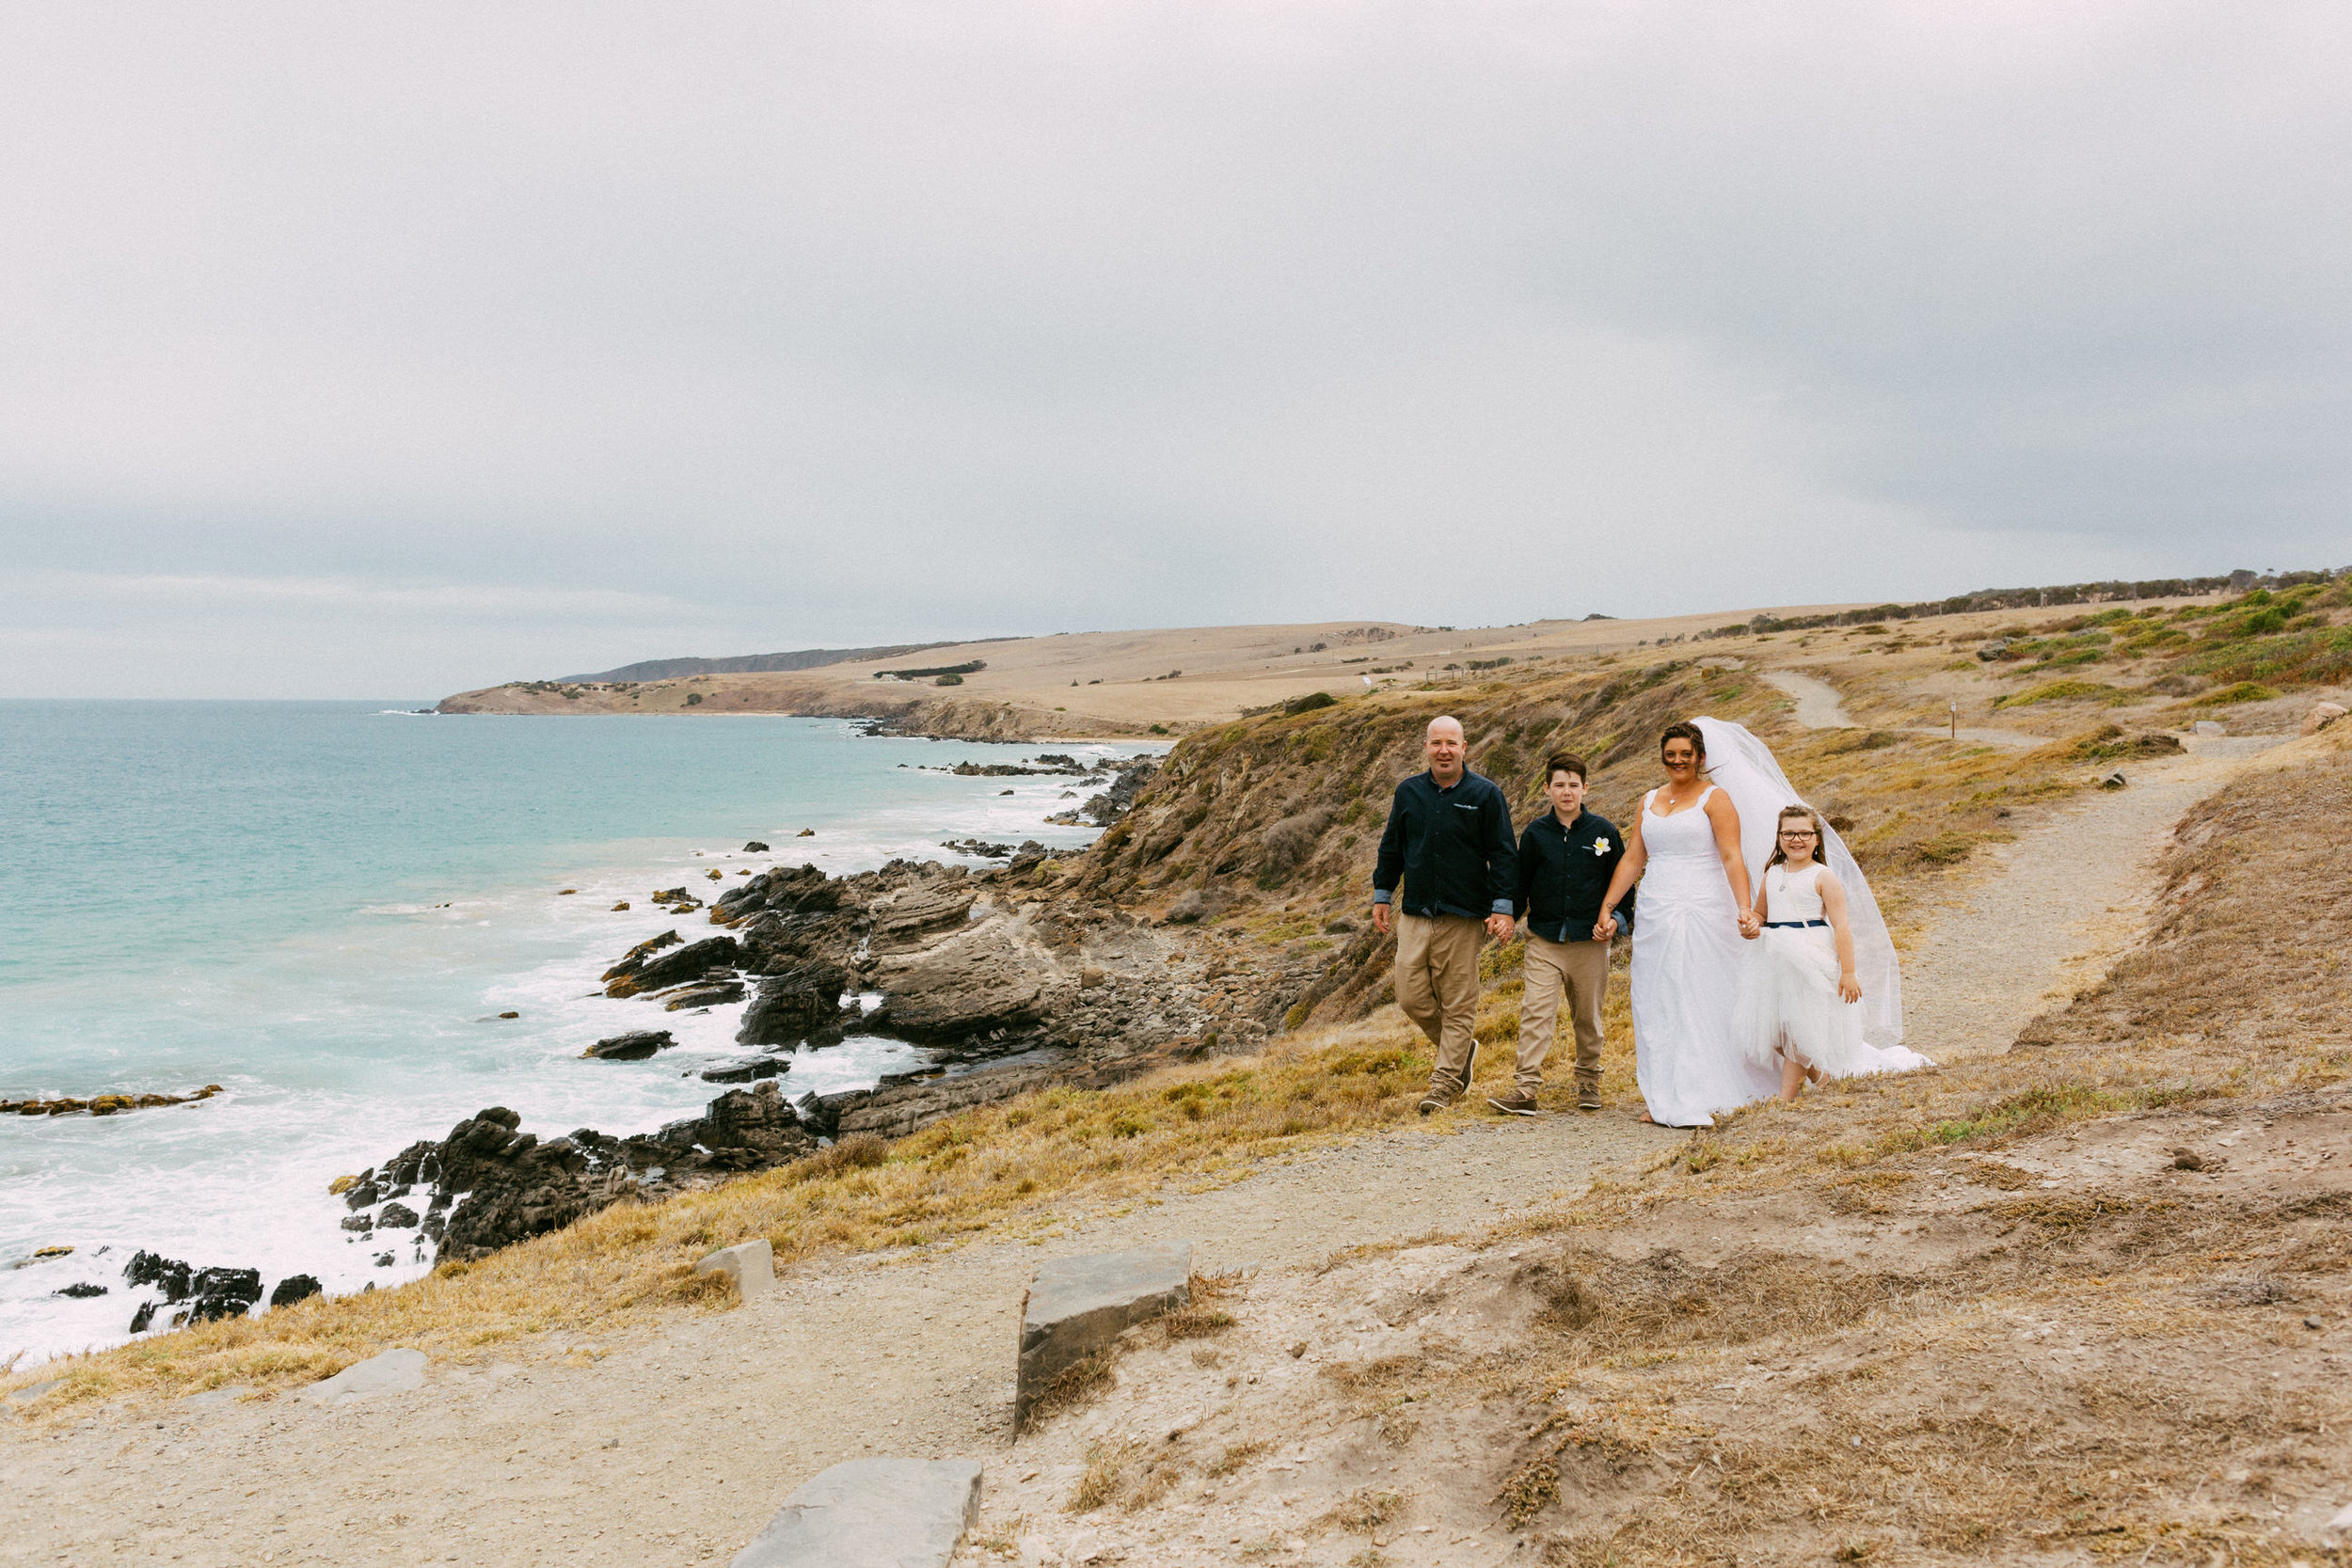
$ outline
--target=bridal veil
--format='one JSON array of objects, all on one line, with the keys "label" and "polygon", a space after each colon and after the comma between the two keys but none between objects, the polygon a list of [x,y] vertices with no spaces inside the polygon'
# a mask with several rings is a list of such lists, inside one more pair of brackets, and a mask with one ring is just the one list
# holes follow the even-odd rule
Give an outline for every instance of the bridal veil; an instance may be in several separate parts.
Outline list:
[{"label": "bridal veil", "polygon": [[[1758,887],[1776,841],[1778,814],[1784,806],[1803,803],[1768,747],[1741,724],[1708,717],[1694,721],[1705,737],[1707,778],[1729,797],[1740,819],[1742,851],[1753,887]],[[1863,990],[1863,1036],[1867,1044],[1884,1049],[1898,1044],[1903,1036],[1899,969],[1891,937],[1867,880],[1841,836],[1824,820],[1820,857],[1846,891],[1858,979]]]}]

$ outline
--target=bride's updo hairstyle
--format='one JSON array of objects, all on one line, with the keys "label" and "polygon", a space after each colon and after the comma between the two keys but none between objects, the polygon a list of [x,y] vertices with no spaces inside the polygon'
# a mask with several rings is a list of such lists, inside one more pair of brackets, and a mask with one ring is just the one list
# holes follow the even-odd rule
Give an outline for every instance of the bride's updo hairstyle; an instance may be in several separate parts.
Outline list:
[{"label": "bride's updo hairstyle", "polygon": [[1816,864],[1826,865],[1828,845],[1825,826],[1818,813],[1808,806],[1799,803],[1781,808],[1776,825],[1772,852],[1766,863],[1766,868],[1787,863],[1787,852],[1778,836],[1778,825],[1793,818],[1802,818],[1810,825],[1815,834],[1813,860]]},{"label": "bride's updo hairstyle", "polygon": [[1666,744],[1676,738],[1685,738],[1693,745],[1698,770],[1706,771],[1707,748],[1704,734],[1694,722],[1681,721],[1669,726],[1661,734],[1660,748],[1661,758]]}]

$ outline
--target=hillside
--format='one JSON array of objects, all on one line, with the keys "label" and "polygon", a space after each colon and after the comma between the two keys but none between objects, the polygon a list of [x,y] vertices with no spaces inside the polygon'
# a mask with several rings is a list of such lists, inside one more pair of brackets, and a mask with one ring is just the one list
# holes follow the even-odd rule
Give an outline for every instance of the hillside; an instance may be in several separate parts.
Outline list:
[{"label": "hillside", "polygon": [[[1992,591],[1914,604],[1796,606],[1637,620],[1541,621],[1521,626],[1461,629],[1375,622],[1094,632],[922,646],[914,653],[873,650],[812,668],[755,667],[807,654],[696,661],[693,673],[653,675],[667,660],[632,666],[597,679],[513,682],[445,698],[441,712],[524,714],[630,713],[711,715],[773,713],[870,718],[898,731],[986,739],[1183,735],[1322,691],[1337,696],[1448,685],[1534,662],[1575,663],[1652,648],[1749,640],[1773,642],[1778,662],[1805,663],[1815,637],[1875,624],[1899,646],[1926,639],[1968,646],[2007,635],[2004,671],[2066,672],[2110,656],[2175,653],[2198,627],[2115,623],[2125,610],[2199,611],[2252,591],[2281,599],[2276,638],[2311,642],[2312,627],[2289,628],[2295,596],[2330,588],[2323,573],[2263,578],[2243,572],[2231,577]],[[2261,684],[2277,658],[2252,657],[2239,678]],[[2303,662],[2328,658],[2326,625]],[[2106,619],[2065,633],[2036,632],[2089,618]],[[2203,672],[2189,670],[2183,679],[2210,687]]]}]

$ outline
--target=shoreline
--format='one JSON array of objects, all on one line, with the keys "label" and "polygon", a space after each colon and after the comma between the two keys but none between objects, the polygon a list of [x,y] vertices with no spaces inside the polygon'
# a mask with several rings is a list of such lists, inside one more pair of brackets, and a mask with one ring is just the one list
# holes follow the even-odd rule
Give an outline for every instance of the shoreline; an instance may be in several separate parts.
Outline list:
[{"label": "shoreline", "polygon": [[[977,778],[937,790],[907,784],[870,806],[828,805],[817,814],[823,838],[800,840],[768,828],[775,848],[758,858],[711,845],[703,832],[612,841],[618,857],[585,843],[553,858],[526,851],[519,874],[477,894],[434,884],[361,893],[324,927],[304,917],[278,933],[262,927],[263,970],[233,972],[264,1007],[262,1039],[300,1034],[303,1014],[344,1014],[437,952],[478,953],[452,986],[437,982],[379,1027],[396,1071],[355,1064],[322,1089],[275,1047],[190,1069],[190,1085],[227,1084],[212,1104],[184,1108],[220,1118],[203,1127],[153,1123],[126,1142],[121,1131],[171,1111],[142,1107],[137,1117],[12,1117],[8,1160],[56,1190],[20,1185],[7,1262],[69,1244],[36,1272],[8,1271],[10,1330],[0,1332],[0,1350],[53,1357],[127,1342],[127,1324],[148,1293],[124,1284],[119,1269],[139,1249],[201,1268],[259,1268],[261,1295],[296,1275],[321,1278],[338,1295],[408,1281],[432,1266],[405,1243],[382,1273],[368,1262],[399,1236],[339,1237],[326,1179],[377,1163],[410,1133],[442,1139],[456,1120],[500,1099],[529,1111],[531,1125],[550,1135],[583,1122],[634,1135],[706,1113],[724,1084],[677,1081],[754,1057],[735,1040],[741,1006],[654,1014],[649,1026],[675,1030],[681,1045],[652,1069],[570,1062],[584,1042],[648,1023],[629,1013],[590,1026],[564,1017],[616,1005],[578,1000],[630,942],[674,922],[649,907],[645,888],[694,880],[701,871],[817,863],[846,872],[904,855],[972,875],[1003,865],[938,841],[1004,833],[999,789],[1022,786],[1026,837],[1041,836],[1068,855],[1100,835],[1100,827],[1053,829],[1038,819],[1068,802],[1039,786],[1073,781],[1099,790],[1135,748],[1111,741],[1101,748],[1113,769],[1078,782],[1057,777]],[[976,1064],[882,1032],[793,1054],[792,1093],[834,1095],[963,1077]],[[21,1060],[11,1074],[35,1101],[108,1101],[117,1090],[146,1092],[176,1068],[93,1059]],[[198,1165],[174,1180],[169,1223],[150,1224],[162,1195],[141,1173],[167,1147],[188,1148]],[[421,1073],[457,1083],[465,1106],[418,1117],[405,1085]],[[54,1304],[76,1309],[65,1320],[41,1301],[68,1284],[104,1289],[105,1299]],[[350,980],[297,985],[307,954],[342,965]],[[378,1102],[398,1132],[387,1139],[363,1130]],[[939,832],[903,844],[909,825],[933,816]],[[259,1227],[281,1237],[259,1250],[237,1243]],[[462,1087],[485,1065],[507,1082]],[[129,1163],[120,1175],[94,1176],[119,1151]],[[754,807],[747,825],[794,811]],[[395,966],[389,983],[365,974],[381,961]],[[982,752],[993,762],[1027,762],[1026,753]],[[122,1221],[104,1220],[119,1193],[126,1201]],[[862,737],[820,722],[842,744]],[[432,1033],[411,1036],[409,1016]]]}]

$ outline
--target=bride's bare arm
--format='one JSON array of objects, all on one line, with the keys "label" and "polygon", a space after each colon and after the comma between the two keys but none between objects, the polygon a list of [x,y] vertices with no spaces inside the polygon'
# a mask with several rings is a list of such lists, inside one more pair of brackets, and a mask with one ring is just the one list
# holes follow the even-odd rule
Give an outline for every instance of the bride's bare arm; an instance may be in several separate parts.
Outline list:
[{"label": "bride's bare arm", "polygon": [[1848,901],[1844,887],[1836,877],[1824,874],[1817,878],[1817,887],[1822,903],[1824,915],[1833,930],[1840,974],[1839,992],[1842,999],[1849,1003],[1858,1002],[1862,995],[1856,974],[1855,947],[1848,916]]},{"label": "bride's bare arm", "polygon": [[1756,889],[1755,911],[1756,924],[1752,930],[1743,925],[1741,933],[1744,939],[1759,940],[1763,922],[1769,921],[1769,882]]},{"label": "bride's bare arm", "polygon": [[1646,802],[1636,809],[1632,825],[1625,831],[1625,847],[1603,900],[1599,917],[1594,928],[1594,940],[1603,942],[1612,941],[1618,927],[1613,912],[1627,892],[1639,879],[1647,859],[1641,819],[1646,813]]},{"label": "bride's bare arm", "polygon": [[1738,908],[1742,935],[1752,934],[1756,924],[1750,882],[1740,844],[1740,825],[1736,809],[1724,790],[1718,789],[1707,798],[1704,808],[1712,826],[1720,858]]}]

